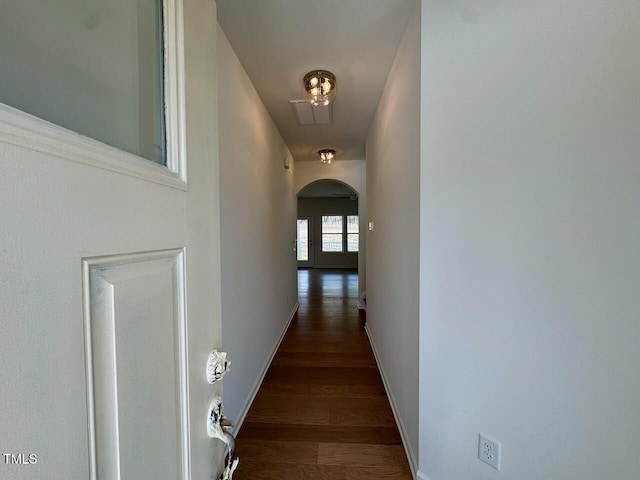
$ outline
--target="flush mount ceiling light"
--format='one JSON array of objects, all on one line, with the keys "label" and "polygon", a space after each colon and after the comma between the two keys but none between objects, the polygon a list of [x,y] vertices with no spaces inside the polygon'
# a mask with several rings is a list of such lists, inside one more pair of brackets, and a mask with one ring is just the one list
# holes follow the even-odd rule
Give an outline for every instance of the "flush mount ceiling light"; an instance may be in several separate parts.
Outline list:
[{"label": "flush mount ceiling light", "polygon": [[336,151],[332,149],[323,149],[318,151],[319,157],[320,157],[319,161],[324,164],[330,165],[332,162],[335,156]]},{"label": "flush mount ceiling light", "polygon": [[305,98],[312,106],[324,106],[328,105],[334,100],[336,92],[336,78],[334,74],[328,71],[322,70],[315,70],[306,74],[304,78],[304,91]]}]

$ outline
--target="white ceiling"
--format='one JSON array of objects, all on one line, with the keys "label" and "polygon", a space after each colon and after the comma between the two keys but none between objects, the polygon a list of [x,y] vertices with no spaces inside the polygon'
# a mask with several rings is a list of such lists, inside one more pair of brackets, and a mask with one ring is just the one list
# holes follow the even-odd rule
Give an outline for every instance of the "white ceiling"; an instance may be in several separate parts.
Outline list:
[{"label": "white ceiling", "polygon": [[[324,148],[335,148],[337,159],[365,159],[365,138],[410,13],[415,0],[217,0],[219,22],[296,161],[317,160],[317,150]],[[333,105],[333,124],[299,126],[288,101],[302,98],[302,77],[312,69],[328,69],[337,76],[337,95]]]}]

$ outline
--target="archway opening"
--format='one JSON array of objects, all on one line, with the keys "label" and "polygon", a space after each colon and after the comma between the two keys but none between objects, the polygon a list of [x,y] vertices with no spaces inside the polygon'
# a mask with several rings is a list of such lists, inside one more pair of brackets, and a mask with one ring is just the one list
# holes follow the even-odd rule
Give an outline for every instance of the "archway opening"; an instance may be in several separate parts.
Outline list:
[{"label": "archway opening", "polygon": [[299,268],[352,269],[358,270],[358,256],[360,249],[359,208],[359,195],[352,187],[343,182],[331,179],[321,179],[308,184],[297,193],[297,259]]}]

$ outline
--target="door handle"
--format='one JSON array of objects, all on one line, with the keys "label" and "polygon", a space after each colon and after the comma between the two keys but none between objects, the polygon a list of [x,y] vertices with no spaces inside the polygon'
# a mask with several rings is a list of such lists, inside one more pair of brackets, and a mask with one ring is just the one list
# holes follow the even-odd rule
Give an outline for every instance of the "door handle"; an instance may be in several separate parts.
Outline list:
[{"label": "door handle", "polygon": [[235,438],[230,431],[233,426],[233,422],[223,416],[223,405],[222,398],[216,394],[210,405],[207,420],[207,429],[208,435],[212,438],[217,438],[226,444],[225,464],[225,468],[218,480],[232,480],[233,474],[239,463],[239,458],[234,457],[235,449]]},{"label": "door handle", "polygon": [[225,468],[220,477],[219,476],[219,480],[232,480],[233,475],[239,463],[239,457],[234,457],[235,447],[235,437],[227,429],[228,427],[223,426],[224,436],[223,442],[227,445],[227,452],[225,455]]},{"label": "door handle", "polygon": [[239,462],[239,458],[236,457],[231,463],[227,463],[225,469],[219,478],[219,480],[232,480],[233,476],[233,474],[235,471],[237,467]]}]

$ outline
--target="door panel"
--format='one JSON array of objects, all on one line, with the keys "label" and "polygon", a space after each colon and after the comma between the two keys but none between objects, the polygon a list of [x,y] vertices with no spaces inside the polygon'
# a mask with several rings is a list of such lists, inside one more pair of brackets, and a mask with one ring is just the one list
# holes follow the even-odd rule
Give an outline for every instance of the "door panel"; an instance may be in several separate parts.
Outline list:
[{"label": "door panel", "polygon": [[128,478],[185,478],[183,468],[186,463],[186,445],[181,441],[187,437],[186,365],[183,250],[169,250],[141,254],[90,259],[84,260],[86,355],[89,416],[91,428],[91,445],[92,480]]},{"label": "door panel", "polygon": [[0,335],[0,361],[6,368],[0,369],[0,441],[5,453],[37,454],[38,462],[29,466],[0,464],[0,479],[90,479],[87,391],[88,382],[85,375],[85,342],[83,304],[83,258],[131,252],[153,251],[186,247],[183,191],[1,143],[2,173],[0,177],[0,215],[3,227],[0,231],[0,320],[6,335]]}]

